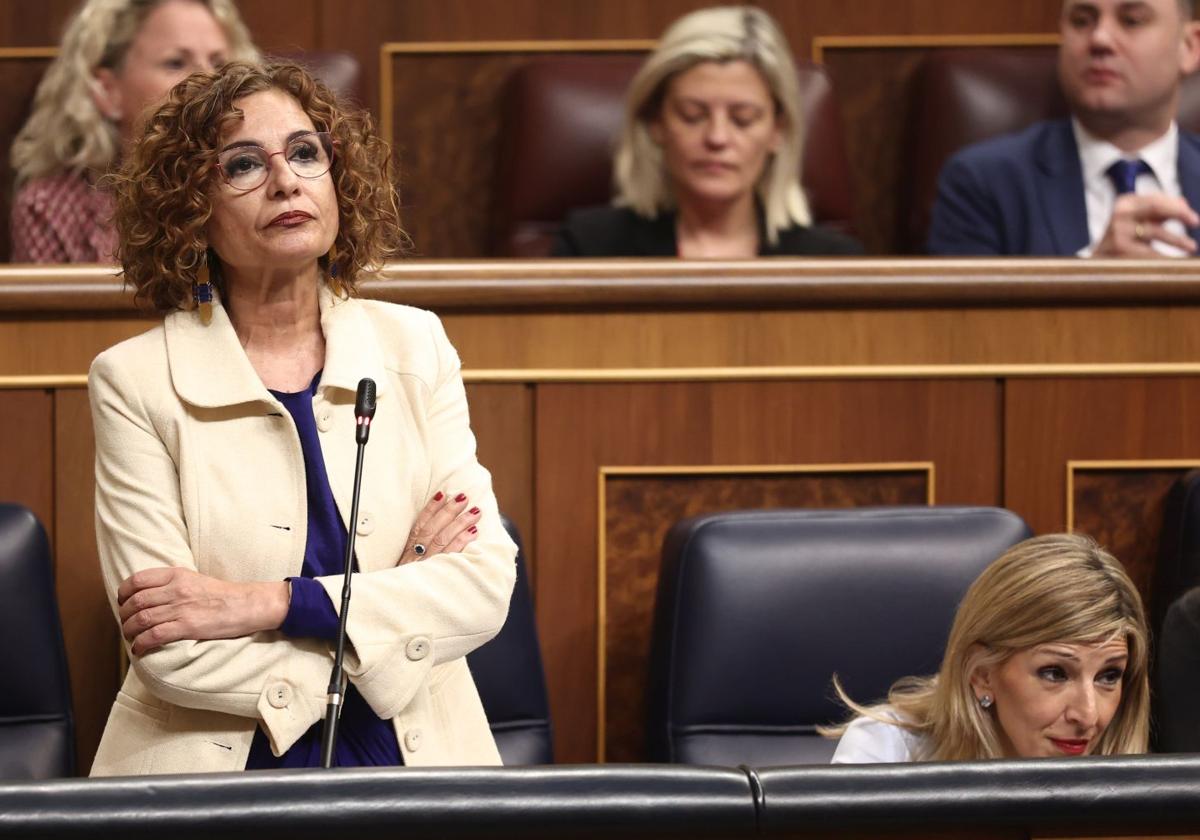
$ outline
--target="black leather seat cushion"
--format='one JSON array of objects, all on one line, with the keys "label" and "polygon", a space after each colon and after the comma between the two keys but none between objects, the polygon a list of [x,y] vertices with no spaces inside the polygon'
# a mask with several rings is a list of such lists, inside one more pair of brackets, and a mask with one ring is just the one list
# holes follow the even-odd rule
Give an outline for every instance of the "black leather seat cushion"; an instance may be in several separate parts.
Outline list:
[{"label": "black leather seat cushion", "polygon": [[847,712],[834,698],[830,680],[836,672],[851,696],[863,703],[881,699],[893,681],[901,676],[936,672],[958,602],[976,576],[1008,547],[1030,535],[1025,522],[1010,512],[994,508],[898,507],[842,510],[777,510],[728,513],[685,520],[671,530],[664,545],[652,648],[648,730],[652,760],[699,764],[768,765],[828,762],[835,745],[815,733],[815,726],[841,720]]},{"label": "black leather seat cushion", "polygon": [[1014,836],[1029,836],[1019,829],[1038,828],[1033,834],[1145,836],[1171,829],[1193,832],[1200,821],[1199,757],[1122,756],[1011,761],[950,762],[763,769],[752,774],[760,797],[760,835],[793,837],[800,833],[858,832],[857,837],[900,830],[937,832],[952,829],[980,831],[1014,828]]},{"label": "black leather seat cushion", "polygon": [[673,838],[820,837],[931,836],[958,829],[956,836],[1150,836],[1172,831],[1193,834],[1200,821],[1200,756],[1138,756],[1134,757],[761,769],[705,768],[655,765],[528,768],[398,768],[274,771],[228,774],[0,783],[0,835],[7,837],[98,837],[185,840],[192,838],[396,838]]},{"label": "black leather seat cushion", "polygon": [[74,774],[74,731],[66,659],[57,605],[49,545],[45,532],[35,516],[26,508],[12,504],[0,504],[0,640],[0,768],[0,778],[43,779]]},{"label": "black leather seat cushion", "polygon": [[639,830],[639,836],[693,838],[750,836],[755,832],[755,805],[747,775],[735,769],[619,766],[542,768],[358,769],[271,771],[225,774],[80,780],[52,783],[0,786],[0,836],[74,836],[184,840],[188,838],[339,838],[406,840],[454,838],[615,838]]},{"label": "black leather seat cushion", "polygon": [[505,625],[494,639],[469,654],[467,660],[478,689],[503,761],[506,766],[553,763],[553,749],[548,699],[523,544],[515,525],[505,517],[501,519],[518,548],[516,581]]},{"label": "black leather seat cushion", "polygon": [[1200,753],[1200,586],[1183,594],[1167,609],[1154,658],[1156,666],[1154,732],[1156,750],[1163,752],[1183,752]]}]

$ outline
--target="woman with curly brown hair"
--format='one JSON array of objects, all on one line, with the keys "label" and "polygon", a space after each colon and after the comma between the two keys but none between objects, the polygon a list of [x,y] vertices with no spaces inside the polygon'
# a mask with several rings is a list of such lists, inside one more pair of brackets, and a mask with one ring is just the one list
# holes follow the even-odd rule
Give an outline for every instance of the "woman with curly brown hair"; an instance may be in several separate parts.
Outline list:
[{"label": "woman with curly brown hair", "polygon": [[[417,309],[358,299],[354,289],[362,271],[397,251],[402,242],[386,147],[363,114],[343,112],[329,91],[297,67],[232,63],[213,73],[193,75],[174,89],[126,160],[116,188],[120,261],[137,297],[166,315],[161,325],[102,353],[88,379],[96,437],[96,519],[103,578],[130,653],[131,668],[117,696],[92,771],[93,775],[210,771],[316,765],[348,526],[356,529],[354,605],[348,617],[347,694],[341,716],[338,765],[499,763],[499,757],[463,656],[500,630],[513,583],[515,548],[500,523],[489,475],[477,462],[457,356],[435,315]],[[358,520],[347,522],[355,457],[354,389],[364,375],[377,381],[378,401]]]}]

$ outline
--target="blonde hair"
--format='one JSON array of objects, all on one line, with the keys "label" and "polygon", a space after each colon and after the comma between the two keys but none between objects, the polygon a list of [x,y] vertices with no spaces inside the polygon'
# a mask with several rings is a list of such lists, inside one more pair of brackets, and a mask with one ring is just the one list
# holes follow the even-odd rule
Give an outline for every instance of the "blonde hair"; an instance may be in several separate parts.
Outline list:
[{"label": "blonde hair", "polygon": [[[31,114],[14,140],[10,157],[18,186],[32,179],[66,171],[103,173],[110,169],[119,155],[121,143],[117,127],[99,112],[92,95],[95,71],[100,68],[118,69],[147,15],[164,0],[87,0],[67,25],[57,58],[51,63],[37,89]],[[229,60],[255,60],[258,54],[232,0],[192,0],[207,7],[226,34],[230,44]]]},{"label": "blonde hair", "polygon": [[[1122,695],[1118,710],[1100,737],[1092,754],[1111,755],[1146,752],[1149,732],[1148,630],[1140,595],[1118,561],[1088,537],[1070,534],[1052,534],[1023,541],[991,564],[971,586],[957,611],[939,673],[929,677],[904,677],[892,685],[886,703],[863,707],[851,701],[834,677],[839,697],[857,714],[900,726],[925,738],[929,748],[921,760],[967,760],[1004,757],[995,715],[980,707],[969,683],[977,668],[1000,665],[1018,651],[1053,642],[1089,644],[1124,637],[1128,646],[1128,660],[1122,679]],[[844,725],[822,729],[822,734],[837,736],[846,730]]]},{"label": "blonde hair", "polygon": [[661,149],[650,134],[649,124],[659,118],[667,84],[677,75],[702,62],[746,61],[758,70],[774,100],[783,139],[778,151],[766,162],[756,190],[764,212],[767,237],[772,244],[778,242],[778,232],[793,225],[810,225],[812,217],[800,183],[802,113],[797,74],[790,48],[774,20],[763,10],[748,6],[723,6],[699,10],[680,18],[667,29],[659,43],[632,80],[626,99],[625,119],[614,158],[615,203],[628,206],[640,215],[652,218],[676,205],[664,165]]}]

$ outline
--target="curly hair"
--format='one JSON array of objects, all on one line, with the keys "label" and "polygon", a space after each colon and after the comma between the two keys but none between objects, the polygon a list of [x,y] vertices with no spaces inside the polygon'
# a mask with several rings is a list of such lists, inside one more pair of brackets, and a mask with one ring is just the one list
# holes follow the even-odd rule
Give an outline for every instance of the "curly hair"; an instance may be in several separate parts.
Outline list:
[{"label": "curly hair", "polygon": [[[119,67],[145,19],[163,0],[87,0],[66,27],[59,52],[41,80],[34,99],[32,113],[12,143],[11,158],[18,187],[29,180],[66,171],[106,172],[116,160],[121,146],[117,127],[101,115],[91,94],[96,69]],[[253,60],[259,56],[232,0],[196,0],[208,8],[229,39],[230,59]]]},{"label": "curly hair", "polygon": [[332,91],[298,65],[231,62],[212,72],[194,74],[176,86],[145,125],[144,133],[114,179],[115,221],[119,237],[117,255],[126,281],[134,287],[136,300],[161,312],[190,308],[198,271],[207,263],[211,281],[223,295],[226,291],[218,260],[208,244],[207,225],[212,213],[214,189],[220,184],[217,163],[219,143],[226,128],[242,118],[237,100],[264,90],[279,90],[293,96],[318,130],[332,134],[336,146],[331,172],[337,197],[339,224],[332,266],[322,257],[327,276],[334,275],[346,294],[355,294],[358,275],[405,249],[408,240],[401,227],[388,145],[376,134],[370,117],[365,111],[343,110]]}]

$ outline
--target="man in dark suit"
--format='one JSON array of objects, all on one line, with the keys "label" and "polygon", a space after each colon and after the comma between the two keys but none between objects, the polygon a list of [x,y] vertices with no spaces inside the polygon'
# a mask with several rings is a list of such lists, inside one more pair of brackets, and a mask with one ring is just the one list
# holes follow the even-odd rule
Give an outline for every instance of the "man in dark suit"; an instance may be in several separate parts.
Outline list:
[{"label": "man in dark suit", "polygon": [[971,146],[954,155],[941,171],[928,244],[930,253],[965,255],[1042,255],[1116,257],[1184,256],[1197,253],[1200,199],[1200,137],[1180,131],[1175,122],[1182,78],[1200,65],[1200,24],[1193,22],[1195,0],[1064,0],[1060,26],[1059,79],[1071,110],[1072,118],[1038,123],[1025,130]]}]

